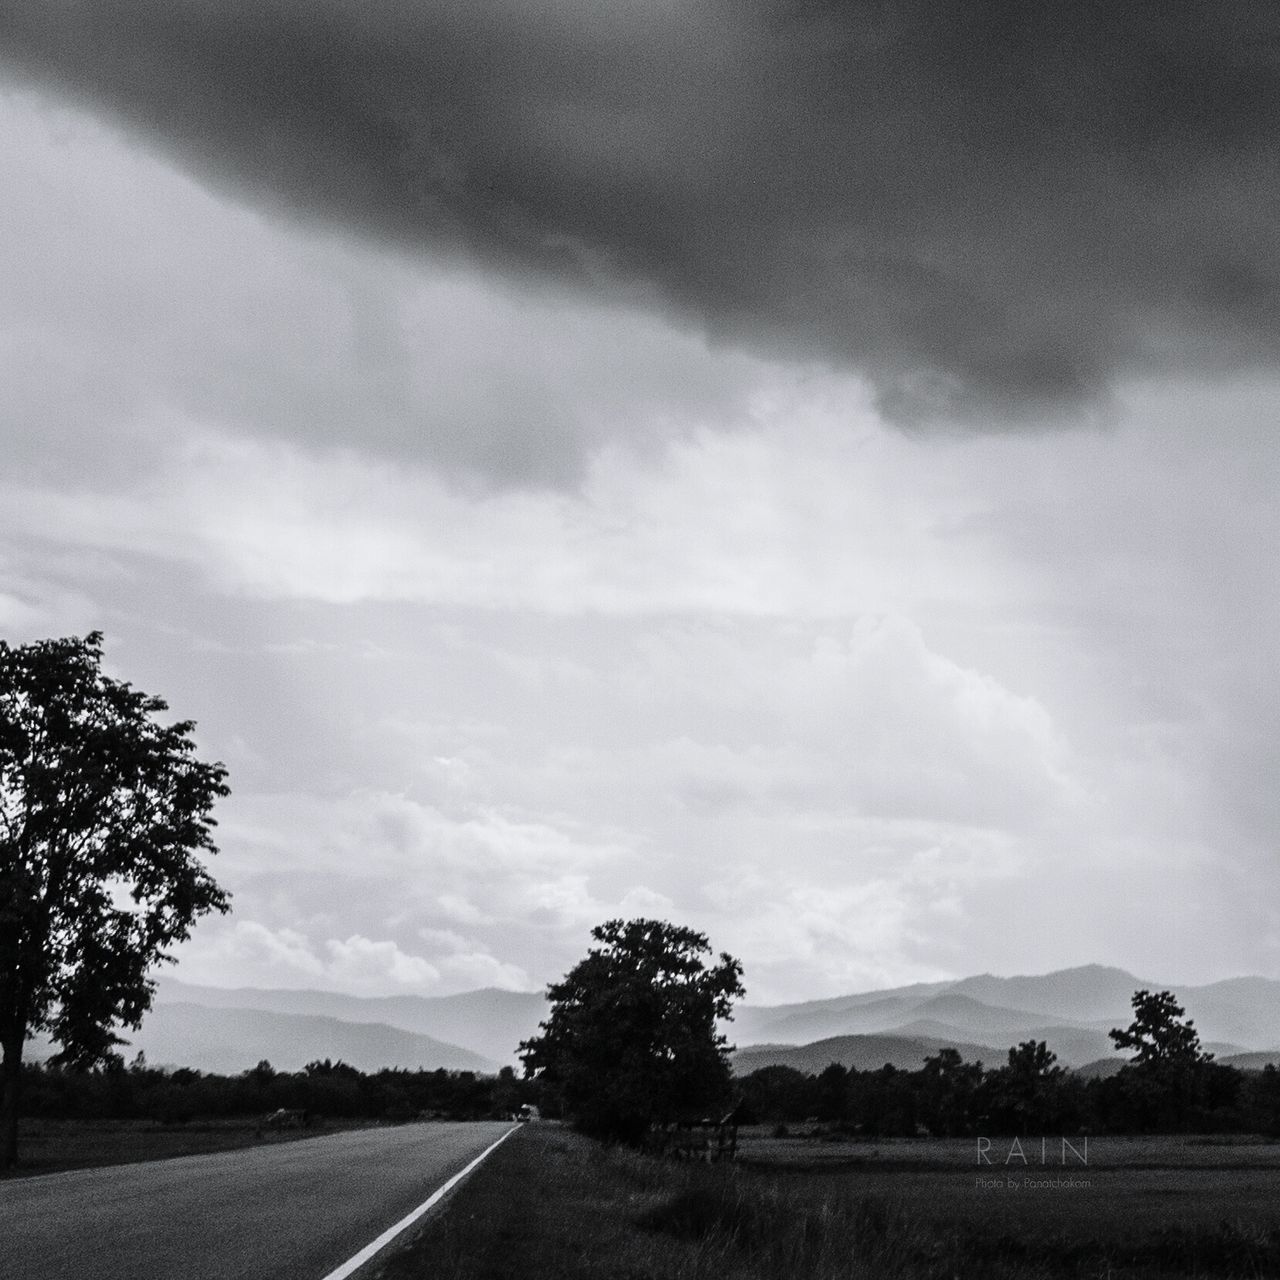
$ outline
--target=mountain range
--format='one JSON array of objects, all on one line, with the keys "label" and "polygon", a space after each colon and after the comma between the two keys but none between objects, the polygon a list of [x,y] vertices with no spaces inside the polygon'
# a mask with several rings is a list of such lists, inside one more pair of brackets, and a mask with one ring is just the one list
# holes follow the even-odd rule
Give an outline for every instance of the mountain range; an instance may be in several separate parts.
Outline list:
[{"label": "mountain range", "polygon": [[[735,1069],[741,1073],[778,1061],[817,1071],[832,1060],[863,1068],[891,1062],[908,1069],[947,1044],[990,1065],[1004,1061],[1009,1046],[1027,1039],[1044,1040],[1066,1066],[1102,1071],[1119,1058],[1106,1032],[1131,1021],[1130,999],[1135,989],[1173,990],[1210,1050],[1221,1060],[1252,1067],[1280,1057],[1280,980],[1246,976],[1194,987],[1141,979],[1121,969],[1089,965],[1040,975],[998,977],[989,974],[774,1006],[742,1004],[725,1030],[736,1044]],[[149,1062],[225,1071],[243,1071],[265,1057],[279,1069],[294,1069],[315,1058],[340,1058],[363,1069],[385,1066],[489,1070],[515,1062],[517,1044],[535,1034],[548,1009],[543,994],[486,989],[447,996],[362,997],[316,990],[200,987],[162,976],[154,1007],[124,1053],[145,1050]]]},{"label": "mountain range", "polygon": [[[861,1067],[881,1050],[874,1042],[892,1036],[891,1055],[878,1064],[915,1065],[940,1044],[951,1044],[968,1057],[992,1065],[1004,1061],[1009,1045],[1026,1040],[1043,1040],[1065,1066],[1096,1069],[1107,1060],[1123,1061],[1106,1033],[1131,1022],[1131,998],[1136,989],[1173,990],[1198,1030],[1205,1048],[1225,1062],[1246,1054],[1239,1065],[1260,1065],[1258,1054],[1280,1056],[1280,981],[1246,976],[1194,987],[1142,979],[1120,969],[1089,965],[1038,975],[1005,977],[983,974],[948,982],[922,984],[838,998],[768,1007],[744,1006],[735,1013],[736,1070],[750,1070],[769,1061],[798,1065],[824,1053],[838,1052],[832,1060]],[[919,1044],[918,1057],[904,1059],[903,1040]],[[752,1046],[762,1041],[772,1046],[767,1054]]]}]

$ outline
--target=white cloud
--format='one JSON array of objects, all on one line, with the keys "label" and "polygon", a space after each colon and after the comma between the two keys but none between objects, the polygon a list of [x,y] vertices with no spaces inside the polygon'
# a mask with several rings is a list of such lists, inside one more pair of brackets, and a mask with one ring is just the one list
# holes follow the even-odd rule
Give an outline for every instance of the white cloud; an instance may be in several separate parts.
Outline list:
[{"label": "white cloud", "polygon": [[344,939],[329,939],[324,943],[327,954],[326,977],[340,989],[353,992],[381,993],[389,988],[422,991],[438,984],[441,976],[439,970],[420,956],[406,954],[391,940],[376,941],[357,934]]},{"label": "white cloud", "polygon": [[319,985],[325,976],[325,965],[304,935],[289,927],[273,929],[253,920],[236,919],[230,923],[210,922],[202,926],[190,941],[179,949],[182,977],[191,981],[223,986],[256,985],[291,987]]},{"label": "white cloud", "polygon": [[59,545],[87,545],[158,558],[194,568],[218,589],[268,599],[415,602],[470,608],[526,609],[556,615],[604,614],[631,617],[657,612],[724,613],[742,616],[830,616],[850,613],[912,611],[921,601],[960,600],[967,589],[991,588],[989,570],[976,561],[958,562],[932,525],[941,510],[960,518],[972,501],[946,490],[944,459],[932,458],[935,509],[925,518],[902,491],[907,471],[930,460],[920,447],[875,427],[867,417],[853,432],[799,402],[752,432],[725,437],[705,433],[671,445],[660,460],[644,461],[619,448],[599,453],[576,496],[544,491],[471,495],[428,472],[346,452],[313,453],[285,443],[251,439],[169,414],[161,463],[128,494],[84,480],[74,486],[14,480],[6,486],[7,526],[11,536],[38,537]]},{"label": "white cloud", "polygon": [[529,990],[532,984],[527,973],[519,966],[501,961],[470,938],[449,930],[425,928],[418,931],[418,935],[426,945],[443,973],[453,982],[468,987],[494,987],[520,991]]}]

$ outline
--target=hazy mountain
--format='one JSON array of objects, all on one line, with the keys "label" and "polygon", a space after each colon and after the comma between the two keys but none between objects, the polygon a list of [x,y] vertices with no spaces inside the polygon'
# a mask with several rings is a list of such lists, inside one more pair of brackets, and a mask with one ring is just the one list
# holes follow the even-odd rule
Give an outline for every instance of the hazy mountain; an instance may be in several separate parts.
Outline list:
[{"label": "hazy mountain", "polygon": [[991,1004],[953,990],[925,1001],[915,1011],[916,1016],[938,1020],[954,1027],[969,1026],[980,1026],[1007,1034],[1024,1033],[1045,1021],[1043,1010],[1017,1009]]},{"label": "hazy mountain", "polygon": [[952,993],[971,997],[984,1003],[1040,1014],[1043,1022],[1073,1021],[1088,1022],[1116,1017],[1129,1010],[1132,993],[1139,988],[1162,989],[1160,984],[1140,979],[1121,969],[1094,964],[1044,974],[1003,977],[984,974],[959,980],[950,989]]},{"label": "hazy mountain", "polygon": [[989,1028],[1008,1033],[1036,1025],[1088,1024],[1107,1019],[1115,1026],[1129,1011],[1132,993],[1147,984],[1122,970],[1092,965],[1042,975],[1002,978],[987,974],[954,980],[920,984],[810,1002],[764,1007],[743,1006],[735,1015],[735,1036],[741,1045],[762,1041],[802,1043],[839,1034],[875,1034],[892,1031],[914,1019],[935,1017],[978,1040],[988,1038],[976,1033]]},{"label": "hazy mountain", "polygon": [[[1241,977],[1196,987],[1140,979],[1122,969],[1091,965],[1043,974],[1002,978],[987,974],[775,1006],[740,1005],[723,1029],[741,1054],[761,1046],[809,1049],[834,1040],[879,1041],[895,1047],[886,1061],[910,1065],[945,1043],[976,1051],[989,1066],[1003,1063],[1009,1047],[1026,1039],[1044,1040],[1066,1066],[1081,1067],[1116,1056],[1106,1031],[1131,1021],[1130,997],[1137,988],[1173,990],[1205,1042],[1218,1042],[1233,1052],[1270,1050],[1280,1043],[1280,982],[1258,977]],[[513,1063],[518,1042],[535,1034],[548,1009],[543,994],[484,989],[445,997],[419,996],[362,997],[315,990],[201,987],[162,977],[154,1013],[178,1003],[328,1019],[345,1024],[376,1024],[445,1043],[492,1063]],[[331,1048],[313,1056],[337,1056]]]},{"label": "hazy mountain", "polygon": [[1218,1040],[1235,1042],[1251,1049],[1267,1049],[1280,1043],[1280,982],[1261,978],[1234,979],[1197,988],[1173,988],[1203,1040]]},{"label": "hazy mountain", "polygon": [[1218,1057],[1218,1062],[1243,1070],[1249,1070],[1260,1071],[1268,1065],[1273,1065],[1280,1068],[1280,1050],[1247,1052]]},{"label": "hazy mountain", "polygon": [[995,1056],[983,1059],[986,1066],[1001,1066],[1006,1062],[1009,1048],[1026,1040],[1044,1041],[1064,1066],[1075,1067],[1112,1054],[1115,1048],[1103,1033],[1070,1027],[1042,1026],[1028,1027],[1015,1034],[983,1034],[975,1029],[969,1029],[968,1034],[936,1019],[916,1019],[894,1030],[895,1035],[925,1039],[939,1043],[977,1042],[981,1033],[981,1043],[997,1046]]},{"label": "hazy mountain", "polygon": [[126,1033],[130,1043],[120,1050],[128,1059],[142,1049],[151,1065],[183,1066],[224,1073],[239,1073],[266,1059],[278,1070],[297,1070],[315,1059],[341,1060],[364,1071],[388,1067],[471,1070],[493,1073],[498,1069],[492,1061],[459,1046],[383,1024],[350,1022],[328,1017],[274,1012],[266,1010],[167,1002],[156,1006],[147,1014],[139,1031]]},{"label": "hazy mountain", "polygon": [[844,1035],[884,1035],[944,1037],[959,1042],[1009,1045],[1025,1039],[1045,1039],[1064,1063],[1081,1065],[1115,1052],[1106,1032],[1132,1020],[1131,998],[1136,989],[1173,990],[1203,1039],[1258,1050],[1280,1044],[1280,982],[1258,977],[1235,978],[1198,987],[1142,979],[1118,968],[1089,965],[1045,974],[1002,978],[985,974],[948,982],[924,984],[791,1005],[740,1008],[728,1033],[744,1049],[757,1042],[803,1044]]},{"label": "hazy mountain", "polygon": [[1227,1057],[1232,1057],[1247,1052],[1242,1046],[1238,1044],[1219,1041],[1202,1042],[1202,1049],[1220,1060]]},{"label": "hazy mountain", "polygon": [[917,1070],[925,1059],[945,1047],[956,1048],[965,1060],[989,1064],[1001,1062],[1005,1055],[995,1047],[903,1036],[855,1035],[832,1038],[801,1046],[783,1045],[768,1045],[739,1050],[732,1056],[733,1071],[740,1076],[770,1065],[784,1065],[806,1073],[817,1074],[834,1062],[861,1070],[876,1070],[887,1064],[903,1070]]},{"label": "hazy mountain", "polygon": [[735,1010],[731,1037],[743,1043],[758,1042],[767,1033],[770,1039],[795,1043],[822,1037],[811,1034],[813,1027],[825,1025],[828,1019],[832,1025],[842,1025],[843,1016],[872,1005],[898,1001],[904,1011],[954,985],[953,979],[816,1000],[768,1006],[740,1005]]},{"label": "hazy mountain", "polygon": [[1074,1068],[1098,1059],[1109,1059],[1113,1057],[1120,1063],[1127,1061],[1129,1055],[1118,1052],[1104,1029],[1098,1028],[1082,1028],[1070,1026],[1051,1025],[1032,1028],[1024,1035],[1019,1037],[1019,1043],[1026,1040],[1044,1041],[1050,1050],[1054,1052],[1062,1065]]},{"label": "hazy mountain", "polygon": [[751,1010],[748,1018],[735,1017],[736,1034],[742,1042],[748,1039],[743,1030],[754,1023],[759,1034],[772,1043],[806,1043],[847,1034],[876,1034],[893,1029],[911,1018],[919,1007],[928,1000],[928,995],[904,995],[898,994],[853,1003],[845,1002],[817,1010],[804,1007],[781,1016],[759,1017],[764,1011]]},{"label": "hazy mountain", "polygon": [[157,1006],[181,1002],[212,1008],[256,1009],[286,1014],[320,1016],[352,1023],[378,1023],[460,1046],[491,1062],[513,1063],[519,1042],[533,1035],[548,1011],[544,996],[539,993],[522,993],[490,988],[444,997],[411,996],[364,997],[314,990],[205,987],[165,978],[158,981]]},{"label": "hazy mountain", "polygon": [[1090,1062],[1074,1068],[1075,1074],[1087,1079],[1098,1078],[1108,1078],[1118,1072],[1126,1064],[1126,1059],[1118,1057],[1107,1057]]}]

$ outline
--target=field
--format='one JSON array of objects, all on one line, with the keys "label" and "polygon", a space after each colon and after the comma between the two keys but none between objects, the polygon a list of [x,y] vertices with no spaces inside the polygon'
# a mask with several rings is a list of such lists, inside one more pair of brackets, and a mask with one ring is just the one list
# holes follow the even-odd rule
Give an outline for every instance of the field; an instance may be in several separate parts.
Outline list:
[{"label": "field", "polygon": [[309,1128],[264,1133],[253,1118],[166,1125],[153,1120],[57,1120],[23,1119],[19,1127],[20,1165],[9,1177],[33,1176],[62,1170],[95,1167],[216,1152],[304,1138],[342,1128],[360,1127],[358,1123],[326,1123]]},{"label": "field", "polygon": [[1280,1145],[1258,1140],[1194,1138],[1102,1139],[1089,1142],[1087,1166],[1046,1142],[1043,1168],[1039,1141],[1022,1143],[1029,1164],[1004,1164],[1009,1142],[992,1139],[991,1166],[977,1166],[975,1140],[862,1142],[747,1135],[738,1166],[680,1166],[601,1147],[554,1125],[529,1126],[500,1148],[407,1249],[384,1264],[384,1280],[513,1280],[531,1275],[667,1280],[736,1280],[855,1277],[903,1280],[1085,1280],[1150,1280],[1155,1277],[1280,1277]]},{"label": "field", "polygon": [[1011,1139],[991,1138],[987,1164],[978,1164],[976,1139],[904,1139],[875,1142],[834,1142],[749,1136],[741,1145],[740,1158],[749,1169],[779,1173],[810,1194],[850,1194],[888,1198],[913,1215],[923,1214],[934,1222],[1013,1232],[1025,1229],[1110,1232],[1194,1224],[1210,1226],[1237,1219],[1280,1228],[1280,1143],[1249,1137],[1102,1137],[1071,1140],[1088,1164],[1054,1138],[1041,1140],[1028,1138],[1020,1143],[1026,1166],[1010,1151]]}]

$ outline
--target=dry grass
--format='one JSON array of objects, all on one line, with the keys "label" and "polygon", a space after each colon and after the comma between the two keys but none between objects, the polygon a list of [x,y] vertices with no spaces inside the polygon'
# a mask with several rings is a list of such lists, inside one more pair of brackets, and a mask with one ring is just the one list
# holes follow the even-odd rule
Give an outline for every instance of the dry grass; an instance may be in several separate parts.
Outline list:
[{"label": "dry grass", "polygon": [[[1199,1165],[1209,1144],[1134,1147],[1107,1172],[1096,1175],[1106,1185],[1097,1197],[1069,1189],[978,1191],[971,1166],[936,1168],[945,1150],[911,1167],[794,1169],[796,1151],[779,1150],[794,1164],[791,1171],[664,1164],[626,1151],[605,1149],[555,1126],[531,1126],[500,1148],[403,1252],[386,1261],[383,1280],[510,1280],[547,1277],[653,1280],[968,1280],[1150,1280],[1155,1277],[1280,1277],[1280,1169],[1246,1162],[1243,1175],[1257,1183],[1260,1195],[1242,1212],[1234,1171]],[[1163,1156],[1170,1162],[1158,1171],[1145,1166]],[[1239,1156],[1239,1143],[1219,1155]]]}]

